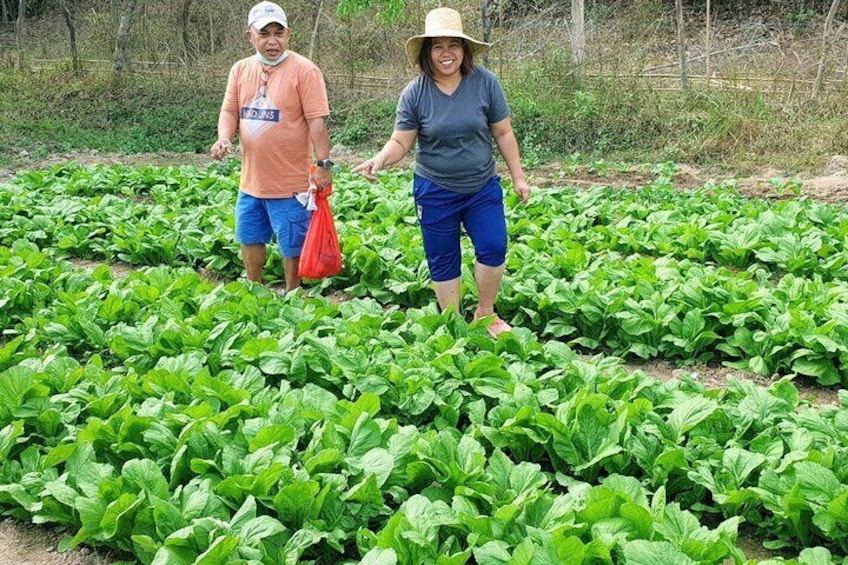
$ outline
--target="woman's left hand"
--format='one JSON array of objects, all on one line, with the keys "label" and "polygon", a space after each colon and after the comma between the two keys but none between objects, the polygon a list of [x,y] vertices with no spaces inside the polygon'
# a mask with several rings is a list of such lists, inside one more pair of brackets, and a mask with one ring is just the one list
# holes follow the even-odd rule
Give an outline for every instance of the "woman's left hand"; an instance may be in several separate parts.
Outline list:
[{"label": "woman's left hand", "polygon": [[529,199],[531,193],[531,189],[525,180],[520,182],[517,182],[513,184],[514,191],[522,203],[526,203]]}]

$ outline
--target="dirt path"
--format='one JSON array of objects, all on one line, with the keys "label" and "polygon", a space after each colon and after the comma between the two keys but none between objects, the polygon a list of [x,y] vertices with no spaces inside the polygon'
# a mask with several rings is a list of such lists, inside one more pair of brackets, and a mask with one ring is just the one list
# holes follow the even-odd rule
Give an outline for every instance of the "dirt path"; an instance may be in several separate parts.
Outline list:
[{"label": "dirt path", "polygon": [[105,565],[112,562],[107,553],[97,551],[87,548],[83,548],[59,554],[56,549],[58,542],[62,537],[62,533],[49,528],[16,522],[10,519],[0,522],[0,565]]}]

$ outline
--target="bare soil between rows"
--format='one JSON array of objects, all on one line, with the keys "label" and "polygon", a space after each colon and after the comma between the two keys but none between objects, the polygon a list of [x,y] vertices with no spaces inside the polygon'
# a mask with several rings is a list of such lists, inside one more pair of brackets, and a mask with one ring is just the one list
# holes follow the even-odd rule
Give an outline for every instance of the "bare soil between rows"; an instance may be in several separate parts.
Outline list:
[{"label": "bare soil between rows", "polygon": [[[0,522],[0,565],[104,565],[121,559],[113,553],[105,550],[85,548],[59,553],[56,548],[64,533],[55,529],[6,519]],[[741,193],[754,198],[787,198],[804,197],[840,205],[848,200],[848,157],[834,156],[820,173],[793,175],[774,170],[763,170],[754,175],[735,179]],[[552,162],[527,170],[530,185],[539,190],[564,186],[584,187],[603,186],[618,188],[634,188],[650,183],[655,176],[638,168],[622,170],[613,168],[599,173],[589,167],[574,167]],[[204,166],[211,162],[208,155],[163,153],[132,155],[106,154],[95,151],[88,151],[53,156],[27,163],[24,170],[0,170],[0,183],[25,170],[37,170],[69,162],[90,165],[180,166],[185,165]],[[719,366],[696,365],[680,367],[668,361],[655,360],[643,362],[627,361],[628,370],[640,370],[653,377],[666,380],[688,374],[709,389],[725,388],[729,379],[747,379],[765,387],[781,377],[777,374],[769,378]],[[672,179],[675,186],[682,190],[699,188],[711,180],[719,182],[733,177],[682,165]],[[815,383],[796,380],[795,384],[803,397],[816,404],[838,404],[837,390],[817,387]],[[743,528],[738,542],[749,558],[764,559],[775,554],[763,550],[760,542]],[[357,165],[363,158],[343,150],[334,149],[333,159],[344,165]],[[798,192],[787,192],[780,179],[795,179]],[[120,265],[111,265],[116,275],[125,275],[130,268]],[[81,268],[93,266],[80,261]],[[335,300],[345,299],[335,296]]]}]

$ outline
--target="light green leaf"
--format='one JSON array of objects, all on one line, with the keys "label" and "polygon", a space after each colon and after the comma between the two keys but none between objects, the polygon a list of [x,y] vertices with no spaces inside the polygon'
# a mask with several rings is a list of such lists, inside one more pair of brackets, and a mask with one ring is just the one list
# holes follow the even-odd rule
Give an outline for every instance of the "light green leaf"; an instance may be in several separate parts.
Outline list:
[{"label": "light green leaf", "polygon": [[394,459],[388,451],[381,447],[370,449],[362,458],[361,465],[365,473],[372,473],[376,478],[377,487],[382,487],[391,474],[394,467]]},{"label": "light green leaf", "polygon": [[718,407],[715,401],[702,397],[690,397],[675,407],[672,411],[668,419],[668,425],[675,432],[677,441],[686,433],[710,416]]},{"label": "light green leaf", "polygon": [[[0,430],[0,460],[6,460],[13,447],[16,445],[17,441],[24,433],[24,420],[16,420],[11,423]],[[53,465],[45,465],[46,468]],[[48,454],[48,459],[50,455]]]},{"label": "light green leaf", "polygon": [[257,514],[257,507],[255,498],[248,495],[239,509],[232,517],[230,521],[230,528],[234,534],[239,534],[244,525],[253,520]]},{"label": "light green leaf", "polygon": [[104,539],[109,539],[113,538],[121,527],[129,525],[136,510],[145,498],[143,494],[136,495],[136,494],[125,493],[109,504],[104,512],[100,521],[100,525],[105,535]]},{"label": "light green leaf", "polygon": [[35,374],[32,370],[21,366],[17,366],[0,373],[0,422],[5,421],[10,417],[11,412],[21,404],[28,390],[36,384]]},{"label": "light green leaf", "polygon": [[833,557],[830,551],[823,547],[816,547],[814,548],[806,548],[801,551],[798,560],[798,565],[834,565]]},{"label": "light green leaf", "polygon": [[350,500],[362,503],[378,504],[382,504],[382,493],[380,489],[377,485],[377,481],[376,476],[372,474],[368,474],[364,479],[352,487],[342,496],[343,500]]},{"label": "light green leaf", "polygon": [[295,529],[301,528],[304,522],[311,512],[320,488],[319,484],[314,481],[297,481],[283,487],[273,500],[274,507],[285,524]]},{"label": "light green leaf", "polygon": [[164,476],[156,463],[148,459],[139,460],[131,460],[124,464],[121,474],[129,483],[135,486],[140,490],[148,492],[161,499],[167,499],[170,494],[167,482]]},{"label": "light green leaf", "polygon": [[360,561],[360,565],[396,565],[398,561],[397,555],[394,549],[390,548],[373,547]]},{"label": "light green leaf", "polygon": [[260,516],[245,523],[238,532],[238,536],[246,546],[257,547],[262,540],[282,532],[286,531],[285,526],[278,520],[269,516]]},{"label": "light green leaf", "polygon": [[283,549],[285,556],[285,565],[299,565],[301,554],[308,548],[324,539],[329,534],[326,532],[320,532],[310,529],[301,529],[294,533],[290,539],[286,543]]},{"label": "light green leaf", "polygon": [[239,544],[239,538],[232,536],[220,536],[214,540],[208,549],[197,558],[193,565],[219,565],[228,561],[229,557],[235,553]]},{"label": "light green leaf", "polygon": [[253,452],[261,448],[275,444],[283,446],[291,444],[296,439],[296,434],[295,430],[291,425],[283,424],[272,424],[263,427],[258,431],[254,437],[250,439],[249,450]]},{"label": "light green leaf", "polygon": [[191,565],[195,559],[195,554],[186,548],[167,546],[162,546],[156,553],[150,565]]},{"label": "light green leaf", "polygon": [[262,352],[259,356],[259,368],[265,375],[288,375],[292,366],[291,354],[283,351],[273,351],[271,352]]},{"label": "light green leaf", "polygon": [[620,516],[629,522],[639,537],[645,539],[650,539],[653,529],[653,520],[650,511],[645,507],[634,503],[629,502],[622,504],[619,510]]},{"label": "light green leaf", "polygon": [[381,446],[382,436],[379,426],[371,417],[369,413],[365,412],[361,412],[358,419],[353,427],[347,453],[351,457],[360,457],[373,448]]},{"label": "light green leaf", "polygon": [[675,544],[680,544],[699,530],[701,526],[696,517],[688,511],[682,510],[677,502],[666,505],[664,516],[659,520],[655,520],[655,530],[667,540]]},{"label": "light green leaf", "polygon": [[510,561],[509,544],[504,541],[498,540],[494,540],[486,543],[479,547],[473,548],[473,553],[475,560],[478,565],[505,565]]},{"label": "light green leaf", "polygon": [[819,464],[811,462],[800,462],[795,465],[796,476],[800,487],[800,495],[807,500],[823,506],[829,503],[843,492],[846,488],[831,470]]},{"label": "light green leaf", "polygon": [[636,540],[631,542],[627,542],[623,545],[624,565],[697,565],[694,561],[681,551],[672,543],[661,541]]},{"label": "light green leaf", "polygon": [[766,459],[763,455],[758,454],[737,448],[729,448],[724,453],[722,457],[722,465],[730,472],[734,479],[736,488],[742,487],[749,476],[753,472],[760,466],[765,463]]}]

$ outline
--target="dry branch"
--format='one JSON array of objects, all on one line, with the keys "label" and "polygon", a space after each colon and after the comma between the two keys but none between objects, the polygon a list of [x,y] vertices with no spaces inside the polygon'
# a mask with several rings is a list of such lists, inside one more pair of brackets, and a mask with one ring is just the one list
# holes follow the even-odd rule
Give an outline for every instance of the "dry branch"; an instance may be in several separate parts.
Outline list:
[{"label": "dry branch", "polygon": [[[688,63],[705,59],[708,55],[712,56],[734,51],[747,49],[752,47],[773,46],[778,46],[778,42],[773,41],[761,42],[727,48],[710,52],[710,53],[693,57],[688,59]],[[650,67],[643,69],[643,72],[647,73],[656,70],[678,66],[680,62],[674,62]]]}]

